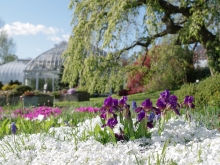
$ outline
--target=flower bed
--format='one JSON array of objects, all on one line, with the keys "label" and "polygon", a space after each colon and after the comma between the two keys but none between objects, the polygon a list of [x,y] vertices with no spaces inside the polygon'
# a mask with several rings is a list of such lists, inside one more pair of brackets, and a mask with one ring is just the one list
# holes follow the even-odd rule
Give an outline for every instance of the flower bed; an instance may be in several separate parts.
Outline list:
[{"label": "flower bed", "polygon": [[165,125],[165,129],[160,136],[156,128],[151,130],[152,134],[152,139],[145,138],[141,138],[133,141],[121,142],[116,145],[110,143],[103,145],[96,141],[92,136],[88,139],[84,139],[84,134],[88,131],[92,131],[97,124],[101,124],[101,120],[98,117],[91,120],[88,120],[78,125],[78,129],[74,129],[70,127],[51,128],[48,133],[40,134],[22,135],[15,135],[5,136],[0,142],[0,146],[6,146],[5,140],[9,143],[11,147],[4,147],[4,150],[1,150],[0,161],[4,164],[10,164],[15,161],[17,165],[23,163],[36,164],[86,164],[90,165],[97,164],[127,164],[131,165],[142,164],[175,164],[182,165],[191,164],[195,165],[199,164],[216,165],[220,163],[220,134],[216,130],[210,131],[194,122],[189,123],[184,121],[182,117],[178,119],[172,119]]},{"label": "flower bed", "polygon": [[[168,90],[166,90],[160,94],[155,106],[154,106],[150,99],[146,99],[138,107],[134,101],[132,107],[133,111],[130,110],[130,105],[127,104],[127,96],[120,99],[115,99],[110,96],[104,100],[103,105],[100,109],[93,107],[80,107],[71,112],[71,114],[77,114],[80,116],[71,117],[66,116],[67,121],[60,116],[58,120],[51,117],[41,121],[19,119],[11,122],[10,131],[12,135],[4,136],[0,143],[3,149],[0,153],[0,162],[5,164],[13,162],[19,163],[40,164],[127,164],[131,165],[136,164],[209,164],[220,164],[220,133],[216,130],[208,130],[199,122],[194,120],[194,116],[191,113],[191,109],[195,107],[193,103],[195,99],[191,96],[186,96],[183,102],[179,103],[176,96],[170,94]],[[29,135],[25,134],[16,134],[17,128],[20,132],[22,127],[28,127],[28,131],[33,130],[31,126],[38,128],[31,123],[40,124],[41,128],[47,130],[39,134],[33,133]],[[79,123],[79,118],[85,116],[86,114],[101,115],[85,120]],[[9,127],[5,123],[11,121],[6,119],[2,123],[2,127],[1,131],[7,132]],[[57,113],[44,109],[39,110],[48,117]],[[56,128],[57,122],[59,126]],[[35,113],[39,115],[38,111]],[[182,107],[184,111],[181,111]]]}]

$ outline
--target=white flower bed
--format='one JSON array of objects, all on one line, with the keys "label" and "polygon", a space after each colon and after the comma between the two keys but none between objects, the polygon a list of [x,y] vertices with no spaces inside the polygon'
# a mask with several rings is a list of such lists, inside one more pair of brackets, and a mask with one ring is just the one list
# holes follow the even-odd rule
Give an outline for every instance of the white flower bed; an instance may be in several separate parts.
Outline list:
[{"label": "white flower bed", "polygon": [[[83,123],[79,124],[78,132],[70,127],[51,128],[48,134],[41,134],[6,136],[0,141],[0,164],[9,165],[17,164],[22,165],[30,164],[37,165],[41,164],[56,165],[72,164],[77,165],[119,165],[148,164],[156,164],[159,159],[161,164],[167,164],[174,162],[179,165],[201,164],[208,165],[220,165],[220,133],[216,130],[208,130],[204,127],[198,126],[195,122],[191,122],[190,125],[182,119],[172,119],[166,124],[161,136],[157,135],[157,128],[152,129],[152,138],[148,139],[144,138],[133,141],[125,142],[119,142],[115,145],[111,144],[103,145],[96,141],[90,136],[88,140],[84,141],[85,134],[85,130],[93,130],[96,124],[100,124],[99,117],[89,120],[88,120]],[[165,141],[167,146],[163,155],[162,152]]]}]

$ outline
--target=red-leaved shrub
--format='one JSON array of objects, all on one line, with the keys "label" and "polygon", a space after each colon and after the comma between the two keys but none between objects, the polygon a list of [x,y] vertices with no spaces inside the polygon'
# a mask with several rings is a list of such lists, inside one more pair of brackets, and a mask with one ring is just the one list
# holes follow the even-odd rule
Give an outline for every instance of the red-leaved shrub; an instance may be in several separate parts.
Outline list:
[{"label": "red-leaved shrub", "polygon": [[[145,70],[141,69],[143,70],[137,70],[130,73],[128,75],[127,88],[129,89],[128,94],[133,94],[138,93],[145,92],[145,86],[144,79],[145,77],[148,73],[145,68]],[[132,65],[137,66],[139,66],[137,65],[144,67],[146,67],[148,71],[151,68],[150,67],[150,59],[147,55],[146,53],[141,59],[141,61],[137,61]]]}]

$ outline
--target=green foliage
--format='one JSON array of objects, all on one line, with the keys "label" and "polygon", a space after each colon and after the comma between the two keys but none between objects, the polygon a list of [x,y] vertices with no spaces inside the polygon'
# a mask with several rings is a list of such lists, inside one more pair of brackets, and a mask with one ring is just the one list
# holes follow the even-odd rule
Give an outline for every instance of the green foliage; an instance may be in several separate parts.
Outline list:
[{"label": "green foliage", "polygon": [[[218,93],[220,90],[220,76],[219,74],[208,78],[203,81],[199,82],[199,83],[197,87],[197,91],[199,91],[195,93],[195,98],[198,105],[204,105],[211,104],[212,102],[213,95],[215,95],[217,91]],[[215,102],[217,98],[218,99],[216,96],[215,100]],[[219,99],[218,103],[220,101]]]},{"label": "green foliage", "polygon": [[213,105],[219,105],[220,99],[219,95],[220,89],[220,76],[219,74],[214,76],[206,78],[205,80],[201,81],[197,84],[186,84],[181,87],[180,90],[179,90],[175,92],[178,97],[181,100],[183,96],[188,95],[193,95],[195,98],[195,102],[196,106]]},{"label": "green foliage", "polygon": [[[182,85],[180,89],[176,91],[174,91],[174,94],[177,95],[177,96],[179,100],[183,100],[186,95],[193,96],[195,97],[195,93],[197,92],[197,87],[196,85],[198,84],[192,83],[188,83],[190,84],[186,84]],[[197,99],[195,99],[196,104],[197,106]]]},{"label": "green foliage", "polygon": [[0,80],[0,88],[1,90],[3,86],[4,86]]},{"label": "green foliage", "polygon": [[220,90],[219,90],[215,92],[214,93],[211,97],[210,95],[210,98],[208,104],[211,105],[220,107]]},{"label": "green foliage", "polygon": [[64,68],[63,64],[60,68],[58,76],[58,78],[55,83],[55,90],[57,90],[68,89],[69,87],[69,83],[66,83],[62,82],[63,73],[64,69]]},{"label": "green foliage", "polygon": [[220,120],[219,118],[220,110],[218,106],[205,106],[203,107],[199,107],[192,111],[190,111],[190,114],[194,116],[192,117],[197,121],[198,121],[204,125],[207,129],[216,129],[220,130]]},{"label": "green foliage", "polygon": [[114,133],[110,127],[108,127],[108,126],[103,129],[100,129],[102,128],[98,125],[96,125],[94,129],[94,131],[91,131],[87,132],[91,135],[89,136],[94,136],[95,140],[99,141],[100,143],[105,144],[111,142],[115,144],[116,143],[116,139]]},{"label": "green foliage", "polygon": [[4,64],[11,61],[14,61],[17,57],[18,56],[14,55],[15,49],[16,44],[14,43],[13,39],[8,36],[10,35],[8,35],[6,30],[3,28],[4,24],[1,18],[0,21],[0,30],[1,28],[0,37],[0,64]]},{"label": "green foliage", "polygon": [[[1,119],[0,120],[0,138],[5,137],[3,136],[11,134],[11,130],[10,126],[12,122],[15,122],[16,124],[17,129],[16,134],[24,133],[27,134],[39,133],[46,132],[52,127],[57,127],[69,125],[67,126],[77,126],[80,122],[84,122],[86,119],[90,119],[95,116],[94,115],[94,114],[86,112],[82,113],[83,112],[76,112],[72,113],[72,109],[65,109],[62,113],[62,114],[56,117],[52,116],[48,118],[45,120],[39,121],[41,120],[27,120],[22,117],[11,118],[10,115],[13,111],[12,110],[8,110],[6,114],[6,111],[4,107],[4,110],[5,116],[9,116],[8,117],[4,117]],[[60,122],[57,121],[61,118],[62,118],[62,121]]]},{"label": "green foliage", "polygon": [[193,69],[192,52],[186,48],[187,47],[183,48],[181,46],[177,46],[164,44],[164,45],[157,46],[151,49],[149,53],[149,54],[151,61],[151,65],[150,69],[151,75],[151,81],[148,86],[147,90],[158,91],[156,90],[170,89],[174,89],[186,82],[187,82],[187,74]]},{"label": "green foliage", "polygon": [[14,81],[12,80],[7,84],[11,85],[15,84],[19,85],[23,84],[17,80]]},{"label": "green foliage", "polygon": [[2,90],[6,91],[15,89],[18,85],[19,84],[15,84],[9,85],[11,84],[7,84],[3,86],[2,89]]},{"label": "green foliage", "polygon": [[189,83],[193,83],[197,81],[195,80],[200,80],[201,82],[201,80],[206,78],[210,76],[211,76],[210,69],[207,67],[203,68],[201,68],[191,69],[190,72],[187,73],[187,82]]},{"label": "green foliage", "polygon": [[18,86],[21,85],[21,84],[22,83],[17,80],[13,81],[12,79],[8,84],[2,86],[2,88],[0,88],[1,89],[5,91],[10,90],[12,90]]},{"label": "green foliage", "polygon": [[[179,0],[177,4],[176,1],[159,1],[151,0],[147,1],[113,0],[104,0],[100,1],[86,0],[81,1],[75,0],[70,1],[69,9],[73,10],[73,18],[71,22],[72,28],[72,35],[69,40],[68,47],[62,56],[65,58],[63,80],[72,86],[76,84],[76,80],[80,77],[79,85],[84,86],[88,92],[92,94],[96,91],[101,92],[107,92],[112,88],[119,92],[120,85],[124,85],[126,77],[126,71],[121,61],[121,54],[131,55],[131,49],[140,47],[144,50],[148,50],[152,45],[160,43],[160,39],[169,36],[168,44],[187,45],[194,43],[200,43],[207,49],[210,62],[213,70],[219,71],[219,57],[220,52],[219,43],[219,29],[217,28],[220,20],[219,15],[219,1],[202,1],[198,0],[194,1]],[[182,70],[186,68],[185,59],[180,62],[185,66],[177,65],[178,58],[188,54],[176,53],[170,62],[173,68],[167,68],[167,74],[162,74],[153,80],[170,89],[174,86],[178,85],[182,82],[186,81],[186,78],[183,79],[179,78],[187,75],[187,70]],[[174,82],[172,71],[178,71],[178,67],[180,70],[179,77],[175,78],[177,82]],[[100,50],[108,50],[107,55],[99,55]],[[169,52],[177,50],[172,46],[167,51]],[[159,88],[158,83],[152,84],[155,88]],[[165,84],[161,83],[161,79],[165,80]],[[94,50],[94,45],[98,47],[97,50]]]},{"label": "green foliage", "polygon": [[30,91],[33,89],[31,87],[24,85],[20,85],[18,86],[13,90],[24,93],[26,91]]},{"label": "green foliage", "polygon": [[51,93],[54,97],[55,98],[57,99],[61,97],[61,92],[59,91],[55,91]]},{"label": "green foliage", "polygon": [[3,90],[8,89],[6,90],[11,90],[7,95],[8,97],[15,96],[20,96],[24,94],[24,92],[31,91],[32,88],[28,86],[24,85],[22,85],[14,84],[10,86],[8,83],[7,85],[3,86]]}]

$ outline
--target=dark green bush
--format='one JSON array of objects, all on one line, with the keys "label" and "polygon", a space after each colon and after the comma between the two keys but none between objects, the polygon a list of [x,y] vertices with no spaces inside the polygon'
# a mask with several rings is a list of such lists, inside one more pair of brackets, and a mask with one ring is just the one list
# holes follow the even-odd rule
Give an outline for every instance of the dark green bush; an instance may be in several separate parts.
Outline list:
[{"label": "dark green bush", "polygon": [[31,87],[24,85],[20,85],[15,88],[13,89],[18,92],[22,92],[22,94],[26,91],[30,91],[33,89]]},{"label": "dark green bush", "polygon": [[186,84],[182,86],[181,87],[178,91],[175,91],[175,93],[181,101],[182,100],[183,100],[186,95],[191,95],[195,97],[195,102],[196,106],[213,105],[220,105],[220,74],[210,77],[207,78],[197,84]]},{"label": "dark green bush", "polygon": [[7,84],[12,85],[14,84],[21,85],[21,84],[22,83],[17,80],[14,81],[12,80]]},{"label": "dark green bush", "polygon": [[206,78],[211,76],[210,71],[211,70],[207,67],[202,68],[192,69],[191,68],[190,72],[187,73],[187,82],[189,83],[193,83],[197,81],[195,80],[200,80],[200,81]]},{"label": "dark green bush", "polygon": [[[197,89],[197,91],[195,95],[197,104],[204,105],[210,104],[216,93],[216,92],[220,92],[220,75],[216,75],[211,77],[210,77],[206,79],[203,81],[199,82]],[[219,99],[218,103],[220,101]]]},{"label": "dark green bush", "polygon": [[12,90],[11,91],[8,95],[8,97],[19,96],[20,96],[24,93],[20,91],[17,91],[14,89]]},{"label": "dark green bush", "polygon": [[0,80],[0,91],[3,86],[4,86]]}]

